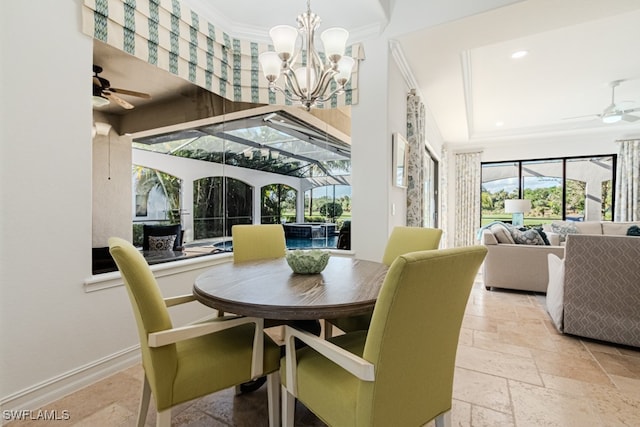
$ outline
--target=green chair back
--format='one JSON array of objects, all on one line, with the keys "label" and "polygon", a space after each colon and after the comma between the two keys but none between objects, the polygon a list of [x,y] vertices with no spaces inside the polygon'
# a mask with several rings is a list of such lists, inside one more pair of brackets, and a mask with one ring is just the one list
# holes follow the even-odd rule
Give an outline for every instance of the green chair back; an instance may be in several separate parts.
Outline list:
[{"label": "green chair back", "polygon": [[172,328],[172,322],[156,281],[145,259],[135,247],[125,240],[113,237],[109,239],[109,250],[121,273],[130,299],[137,324],[140,341],[143,367],[159,409],[170,407],[172,403],[171,393],[172,389],[172,384],[178,365],[176,345],[172,344],[156,348],[149,348],[147,334]]},{"label": "green chair back", "polygon": [[403,227],[399,226],[394,228],[388,240],[382,260],[385,265],[390,266],[397,257],[406,253],[418,251],[438,249],[442,233],[442,229],[414,227]]},{"label": "green chair back", "polygon": [[376,304],[364,347],[363,358],[375,364],[375,382],[360,382],[355,408],[358,425],[397,426],[420,425],[451,409],[454,368],[459,335],[465,309],[472,285],[487,250],[482,246],[410,253],[399,256],[389,269]]},{"label": "green chair back", "polygon": [[233,249],[233,257],[235,263],[256,260],[281,258],[285,256],[286,252],[286,243],[283,225],[277,224],[257,224],[255,225],[235,225],[232,227]]}]

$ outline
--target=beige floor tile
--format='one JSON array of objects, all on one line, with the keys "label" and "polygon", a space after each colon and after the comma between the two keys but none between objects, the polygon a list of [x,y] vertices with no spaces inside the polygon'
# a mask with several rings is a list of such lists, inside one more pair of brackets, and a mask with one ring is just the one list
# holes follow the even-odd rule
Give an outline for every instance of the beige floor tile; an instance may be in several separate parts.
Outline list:
[{"label": "beige floor tile", "polygon": [[574,379],[543,373],[541,373],[545,388],[554,390],[577,396],[586,396],[589,391],[587,387],[590,383]]},{"label": "beige floor tile", "polygon": [[531,353],[540,372],[560,377],[573,379],[586,382],[607,385],[613,385],[610,379],[595,360],[592,360],[569,356],[561,353],[533,349]]},{"label": "beige floor tile", "polygon": [[493,319],[480,316],[465,314],[463,320],[462,327],[470,329],[491,332],[497,332],[498,328],[499,321]]},{"label": "beige floor tile", "polygon": [[581,397],[555,390],[515,381],[508,381],[512,397],[515,423],[519,427],[574,427],[597,426],[601,425],[598,411],[593,406],[591,402]]},{"label": "beige floor tile", "polygon": [[640,379],[632,379],[627,377],[623,377],[615,375],[609,375],[611,379],[615,385],[617,389],[621,391],[630,397],[640,401]]},{"label": "beige floor tile", "polygon": [[601,352],[597,351],[592,351],[592,353],[597,362],[601,365],[605,372],[609,374],[626,377],[634,379],[640,379],[640,357],[631,356]]},{"label": "beige floor tile", "polygon": [[106,407],[77,422],[70,424],[74,427],[84,427],[107,426],[123,426],[134,425],[136,418],[136,414],[133,413],[119,404],[114,404]]},{"label": "beige floor tile", "polygon": [[479,331],[474,331],[473,340],[473,346],[479,348],[525,357],[531,358],[531,352],[529,348],[511,344],[508,342],[502,342],[500,338],[500,334],[496,333]]},{"label": "beige floor tile", "polygon": [[505,378],[499,377],[465,369],[457,368],[455,371],[454,380],[453,397],[457,400],[462,401],[492,409],[499,412],[511,413],[511,405],[508,386]]},{"label": "beige floor tile", "polygon": [[640,396],[633,397],[612,387],[605,387],[591,384],[587,386],[589,400],[593,406],[599,411],[602,426],[640,426]]},{"label": "beige floor tile", "polygon": [[456,366],[458,367],[505,378],[515,379],[537,385],[542,385],[542,381],[539,375],[533,359],[489,350],[480,349],[475,347],[459,346],[456,362]]},{"label": "beige floor tile", "polygon": [[472,407],[471,426],[476,427],[515,427],[513,416],[510,411],[509,413],[500,412],[484,407],[474,405]]}]

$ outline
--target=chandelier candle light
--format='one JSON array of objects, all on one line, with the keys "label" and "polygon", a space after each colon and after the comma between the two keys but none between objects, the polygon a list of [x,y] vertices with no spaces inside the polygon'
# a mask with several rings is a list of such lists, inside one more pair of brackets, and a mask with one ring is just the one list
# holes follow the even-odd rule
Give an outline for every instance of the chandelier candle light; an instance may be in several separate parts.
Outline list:
[{"label": "chandelier candle light", "polygon": [[[289,101],[304,105],[308,111],[311,107],[320,105],[330,99],[335,95],[344,93],[344,88],[350,79],[355,60],[343,54],[349,34],[347,30],[340,28],[330,28],[324,31],[320,37],[324,46],[324,52],[328,62],[324,63],[314,45],[314,35],[321,22],[320,17],[310,11],[310,0],[307,0],[307,11],[297,17],[298,29],[285,25],[280,25],[272,28],[269,33],[276,52],[271,51],[260,54],[259,59],[265,77],[269,83],[269,89],[274,92],[282,92]],[[284,89],[275,85],[281,73],[284,77]],[[294,69],[298,57],[306,59],[306,63]],[[330,92],[330,85],[332,78],[337,84],[338,88]],[[299,33],[301,34],[302,42],[297,52],[295,52]]]}]

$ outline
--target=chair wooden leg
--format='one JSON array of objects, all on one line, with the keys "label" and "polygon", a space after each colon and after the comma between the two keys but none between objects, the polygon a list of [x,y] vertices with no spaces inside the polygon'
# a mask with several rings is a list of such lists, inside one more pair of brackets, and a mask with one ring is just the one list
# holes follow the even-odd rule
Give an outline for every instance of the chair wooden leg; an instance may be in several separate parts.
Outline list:
[{"label": "chair wooden leg", "polygon": [[451,427],[451,411],[448,411],[441,414],[435,418],[435,426],[438,427]]},{"label": "chair wooden leg", "polygon": [[323,338],[326,339],[331,338],[333,335],[333,325],[329,322],[327,320],[323,320]]},{"label": "chair wooden leg", "polygon": [[143,381],[143,385],[141,398],[139,407],[137,427],[144,427],[146,420],[148,410],[151,396],[151,391],[149,383],[147,378],[145,374]]},{"label": "chair wooden leg", "polygon": [[269,412],[269,427],[280,427],[280,379],[279,372],[277,371],[267,375],[268,410]]},{"label": "chair wooden leg", "polygon": [[157,412],[156,419],[156,427],[171,427],[171,408],[170,408],[163,411],[161,411]]},{"label": "chair wooden leg", "polygon": [[286,387],[282,386],[282,416],[283,420],[282,425],[284,427],[294,427],[295,405],[296,401],[295,396],[289,393]]}]

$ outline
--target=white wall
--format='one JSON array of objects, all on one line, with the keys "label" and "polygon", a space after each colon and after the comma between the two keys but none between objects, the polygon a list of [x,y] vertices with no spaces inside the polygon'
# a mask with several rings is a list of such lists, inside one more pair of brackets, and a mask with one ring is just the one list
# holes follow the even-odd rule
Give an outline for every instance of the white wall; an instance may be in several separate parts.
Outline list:
[{"label": "white wall", "polygon": [[389,216],[391,177],[391,132],[388,120],[390,105],[387,82],[389,78],[389,48],[386,38],[380,38],[363,42],[366,59],[360,64],[359,85],[359,103],[352,107],[352,215],[351,248],[359,258],[371,260],[381,260],[387,239],[390,222]]},{"label": "white wall", "polygon": [[[92,40],[81,33],[80,0],[40,1],[0,2],[0,38],[2,42],[0,103],[2,122],[0,133],[1,230],[0,235],[0,403],[1,409],[35,408],[41,405],[139,357],[135,346],[138,340],[128,299],[123,286],[87,294],[82,284],[91,274],[92,220],[92,113],[88,85],[92,62]],[[190,291],[193,277],[171,276],[159,282],[164,294],[173,295]],[[178,322],[202,316],[204,311],[197,308],[192,313],[179,315]]]},{"label": "white wall", "polygon": [[[93,139],[92,188],[92,247],[106,247],[108,238],[112,236],[118,236],[131,241],[132,235],[131,214],[132,210],[131,181],[131,138],[127,136],[120,136],[111,128],[107,135],[96,134]],[[109,122],[100,113],[94,113],[94,121],[102,123]]]},{"label": "white wall", "polygon": [[[389,100],[388,104],[389,110],[388,114],[389,118],[389,132],[387,149],[391,153],[389,159],[387,168],[391,171],[393,158],[392,151],[392,133],[398,133],[407,138],[407,96],[410,89],[405,81],[399,68],[395,61],[390,56],[389,67]],[[389,234],[395,226],[406,226],[407,200],[407,189],[391,185],[390,190],[390,202],[388,207],[389,219]],[[389,179],[393,182],[393,174],[391,174]]]}]

